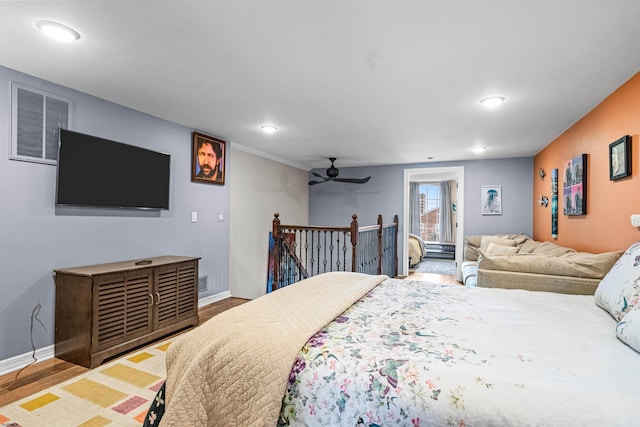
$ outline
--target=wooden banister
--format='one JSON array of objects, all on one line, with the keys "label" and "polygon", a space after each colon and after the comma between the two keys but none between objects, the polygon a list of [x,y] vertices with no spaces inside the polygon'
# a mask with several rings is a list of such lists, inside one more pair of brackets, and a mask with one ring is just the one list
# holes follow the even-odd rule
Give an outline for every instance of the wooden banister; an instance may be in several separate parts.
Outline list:
[{"label": "wooden banister", "polygon": [[[346,261],[351,257],[350,271],[370,272],[368,274],[386,274],[392,276],[397,275],[397,250],[398,216],[394,216],[394,223],[384,224],[382,215],[378,215],[377,225],[359,227],[357,214],[353,214],[351,224],[347,227],[335,227],[288,225],[281,224],[279,213],[275,211],[272,227],[272,234],[274,242],[273,277],[273,290],[285,286],[303,278],[329,271],[347,271]],[[347,252],[347,234],[351,245],[351,251]],[[389,237],[388,232],[393,233]]]}]

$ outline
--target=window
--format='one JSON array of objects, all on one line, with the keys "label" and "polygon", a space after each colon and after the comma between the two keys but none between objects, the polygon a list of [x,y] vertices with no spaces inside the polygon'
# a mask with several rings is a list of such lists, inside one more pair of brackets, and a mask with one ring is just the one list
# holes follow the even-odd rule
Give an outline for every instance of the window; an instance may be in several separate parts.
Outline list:
[{"label": "window", "polygon": [[439,241],[440,239],[439,221],[441,201],[440,193],[440,183],[421,183],[419,188],[421,204],[421,236],[424,241]]},{"label": "window", "polygon": [[73,100],[64,97],[29,87],[12,81],[11,154],[10,159],[50,164],[56,164],[58,152],[58,138],[59,128],[68,129],[72,118]]}]

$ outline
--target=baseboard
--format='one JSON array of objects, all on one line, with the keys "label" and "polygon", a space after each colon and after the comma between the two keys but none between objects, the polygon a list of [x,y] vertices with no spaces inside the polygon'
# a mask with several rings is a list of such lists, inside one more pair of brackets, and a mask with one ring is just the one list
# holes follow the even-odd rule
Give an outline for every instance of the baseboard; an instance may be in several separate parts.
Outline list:
[{"label": "baseboard", "polygon": [[[2,360],[0,362],[0,375],[2,375],[16,371],[29,364],[33,361],[32,352],[29,352],[24,354],[15,356],[8,359]],[[198,307],[200,307],[231,297],[230,291],[226,291],[221,293],[215,294],[198,300]],[[52,345],[36,350],[36,357],[38,362],[39,362],[53,358],[55,353],[55,345]]]},{"label": "baseboard", "polygon": [[232,297],[231,296],[230,291],[224,291],[224,292],[216,294],[199,299],[198,303],[198,307],[200,307],[220,301],[224,299]]},{"label": "baseboard", "polygon": [[[0,376],[16,371],[33,362],[33,357],[32,359],[33,352],[29,352],[24,354],[16,356],[0,361]],[[51,345],[37,350],[35,355],[38,362],[41,362],[53,358],[55,353],[55,345]]]}]

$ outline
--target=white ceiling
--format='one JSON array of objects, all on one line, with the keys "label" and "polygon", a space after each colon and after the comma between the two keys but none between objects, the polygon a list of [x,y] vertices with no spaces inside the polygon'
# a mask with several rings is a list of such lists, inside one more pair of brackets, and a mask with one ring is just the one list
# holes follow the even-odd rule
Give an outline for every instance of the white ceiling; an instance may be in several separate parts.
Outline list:
[{"label": "white ceiling", "polygon": [[[386,0],[302,0],[142,1],[89,0],[85,1],[0,1],[0,65],[40,77],[231,141],[307,168],[328,166],[327,157],[337,157],[336,167],[426,162],[429,155],[436,161],[533,156],[640,70],[640,0]],[[44,37],[34,25],[37,19],[54,20],[75,28],[81,35],[80,41],[62,45]],[[479,99],[496,93],[508,99],[500,108],[489,111],[480,106]],[[263,123],[275,123],[281,130],[268,136],[257,128]],[[474,154],[469,148],[478,144],[488,148],[483,155]]]}]

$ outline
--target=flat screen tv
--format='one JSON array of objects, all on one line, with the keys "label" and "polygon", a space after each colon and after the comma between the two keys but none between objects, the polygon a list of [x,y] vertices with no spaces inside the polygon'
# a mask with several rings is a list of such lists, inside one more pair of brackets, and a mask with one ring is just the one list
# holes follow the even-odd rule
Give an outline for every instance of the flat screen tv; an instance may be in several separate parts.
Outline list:
[{"label": "flat screen tv", "polygon": [[74,206],[161,209],[169,209],[170,165],[170,155],[131,145],[67,130],[60,129],[57,169],[56,204]]}]

